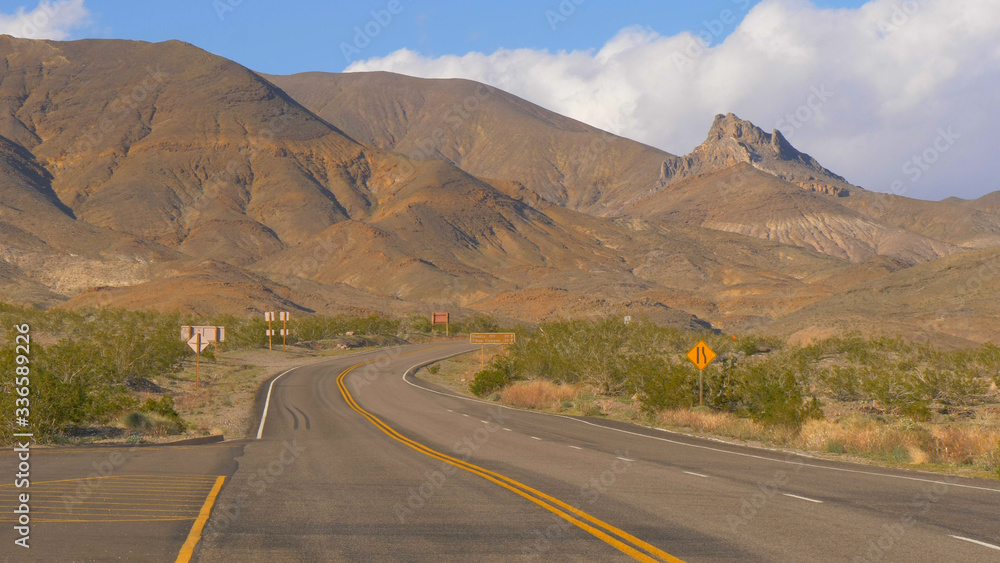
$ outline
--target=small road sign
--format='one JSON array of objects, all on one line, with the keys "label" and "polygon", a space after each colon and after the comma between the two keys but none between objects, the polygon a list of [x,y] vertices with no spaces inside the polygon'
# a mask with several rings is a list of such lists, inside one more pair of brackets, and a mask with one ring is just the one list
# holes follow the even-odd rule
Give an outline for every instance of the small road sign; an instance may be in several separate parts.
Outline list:
[{"label": "small road sign", "polygon": [[625,316],[624,317],[624,323],[625,325],[629,325],[631,323],[632,319],[633,318],[629,315]]},{"label": "small road sign", "polygon": [[181,326],[181,338],[186,341],[191,340],[197,334],[201,334],[202,341],[213,342],[225,342],[225,327],[221,326]]},{"label": "small road sign", "polygon": [[514,344],[516,335],[514,333],[470,333],[470,344],[481,344],[481,369],[485,368],[485,344]]},{"label": "small road sign", "polygon": [[196,335],[192,337],[187,341],[187,343],[191,349],[197,353],[199,353],[209,346],[210,341],[200,338],[198,334],[194,334]]},{"label": "small road sign", "polygon": [[699,341],[697,345],[687,354],[688,359],[699,369],[699,404],[704,405],[703,375],[703,371],[716,357],[715,352],[703,341]]},{"label": "small road sign", "polygon": [[290,313],[288,312],[280,312],[279,315],[279,320],[283,321],[287,321],[290,320]]},{"label": "small road sign", "polygon": [[697,345],[687,354],[688,359],[700,370],[704,370],[717,356],[715,352],[703,341],[699,341]]},{"label": "small road sign", "polygon": [[442,324],[446,325],[446,335],[450,335],[450,317],[449,313],[445,312],[434,312],[431,317],[432,325]]},{"label": "small road sign", "polygon": [[470,344],[511,344],[515,342],[515,333],[470,333]]}]

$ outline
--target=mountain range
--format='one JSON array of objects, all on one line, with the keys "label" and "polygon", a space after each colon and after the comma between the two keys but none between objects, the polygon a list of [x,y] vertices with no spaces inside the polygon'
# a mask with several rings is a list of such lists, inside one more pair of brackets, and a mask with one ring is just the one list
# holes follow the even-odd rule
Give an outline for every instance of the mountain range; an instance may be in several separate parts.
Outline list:
[{"label": "mountain range", "polygon": [[703,143],[682,157],[591,127],[484,84],[463,80],[429,80],[388,73],[264,75],[182,42],[149,43],[117,40],[43,41],[0,36],[0,286],[5,301],[63,307],[102,305],[179,310],[196,313],[292,310],[297,312],[419,314],[440,309],[536,322],[544,319],[632,314],[675,325],[772,332],[806,339],[843,330],[883,331],[962,344],[997,339],[994,275],[980,275],[1000,262],[1000,191],[976,200],[921,201],[864,190],[791,145],[777,130],[769,133],[732,114],[716,116]]}]

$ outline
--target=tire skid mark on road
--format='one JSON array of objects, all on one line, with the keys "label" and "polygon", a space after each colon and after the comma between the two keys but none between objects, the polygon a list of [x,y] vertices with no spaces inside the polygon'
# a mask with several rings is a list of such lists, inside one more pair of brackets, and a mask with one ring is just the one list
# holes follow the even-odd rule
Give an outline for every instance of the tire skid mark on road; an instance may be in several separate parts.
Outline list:
[{"label": "tire skid mark on road", "polygon": [[298,417],[292,410],[292,409],[287,406],[283,407],[291,416],[293,420],[293,430],[298,430],[299,426],[299,422]]},{"label": "tire skid mark on road", "polygon": [[307,430],[311,429],[311,423],[310,419],[307,414],[298,407],[293,405],[293,408],[301,414],[304,420],[305,427]]}]

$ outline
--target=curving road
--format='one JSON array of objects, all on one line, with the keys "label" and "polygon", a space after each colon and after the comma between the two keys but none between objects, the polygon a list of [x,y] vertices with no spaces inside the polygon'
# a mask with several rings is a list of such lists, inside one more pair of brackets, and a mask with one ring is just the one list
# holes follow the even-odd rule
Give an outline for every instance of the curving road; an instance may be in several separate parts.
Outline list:
[{"label": "curving road", "polygon": [[237,471],[224,489],[196,555],[201,560],[410,560],[550,560],[583,561],[639,560],[740,561],[928,560],[999,561],[1000,485],[993,482],[878,469],[738,447],[634,426],[517,411],[455,396],[402,375],[418,364],[473,348],[461,344],[418,346],[301,368],[276,381],[261,439],[247,445]]},{"label": "curving road", "polygon": [[[1000,483],[873,468],[728,445],[630,425],[507,409],[456,395],[414,379],[411,367],[474,348],[466,344],[430,345],[397,348],[300,367],[276,378],[260,392],[260,416],[267,412],[257,439],[209,446],[147,449],[132,453],[127,465],[114,469],[123,490],[146,488],[180,496],[174,501],[189,508],[184,520],[36,524],[41,559],[139,559],[219,561],[679,561],[1000,561]],[[108,458],[92,453],[53,453],[44,463],[49,479],[86,471],[86,462]],[[221,481],[221,491],[213,498],[210,488]],[[99,490],[93,500],[107,501]]]}]

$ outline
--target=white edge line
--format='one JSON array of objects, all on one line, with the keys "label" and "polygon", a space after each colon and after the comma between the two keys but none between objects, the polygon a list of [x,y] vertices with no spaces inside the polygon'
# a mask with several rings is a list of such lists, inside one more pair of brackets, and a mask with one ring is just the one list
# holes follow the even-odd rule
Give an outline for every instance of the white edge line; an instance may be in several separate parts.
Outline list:
[{"label": "white edge line", "polygon": [[703,474],[697,473],[689,471],[682,471],[687,474],[704,478],[708,478],[710,476]]},{"label": "white edge line", "polygon": [[538,440],[542,440],[542,438],[533,436],[530,437],[533,439]]},{"label": "white edge line", "polygon": [[[271,394],[274,385],[276,381],[288,373],[302,366],[296,366],[285,371],[272,379],[269,385],[261,420],[256,437],[257,441],[261,439],[265,424],[268,411]],[[305,365],[311,365],[310,363]]]},{"label": "white edge line", "polygon": [[[693,444],[630,431],[597,424],[584,420],[568,416],[516,408],[491,402],[430,389],[417,385],[407,380],[410,372],[422,366],[473,351],[474,349],[458,352],[429,362],[425,361],[414,365],[405,371],[402,377],[404,382],[423,391],[457,399],[480,403],[499,408],[544,416],[553,416],[599,428],[665,442],[677,445],[766,461],[833,471],[920,482],[1000,493],[1000,489],[922,478],[837,467],[833,467],[773,458],[754,454],[733,451],[697,444]],[[647,427],[652,430],[658,430],[672,434],[680,434],[666,429]],[[799,454],[792,454],[797,456],[811,458],[811,456]],[[731,444],[737,447],[747,447],[736,444]],[[717,440],[721,443],[730,443]]]},{"label": "white edge line", "polygon": [[577,446],[571,445],[567,446],[569,447],[578,450],[582,450],[583,448]]},{"label": "white edge line", "polygon": [[992,549],[1000,551],[1000,546],[998,546],[984,542],[973,539],[955,535],[950,535],[950,537],[961,540],[969,542]]},{"label": "white edge line", "polygon": [[620,457],[616,457],[616,459],[628,462],[636,462],[634,461],[636,460],[618,456]]},{"label": "white edge line", "polygon": [[789,497],[806,501],[816,503],[823,503],[823,501],[818,500],[805,497],[792,494],[784,493],[783,492],[783,496]]}]

